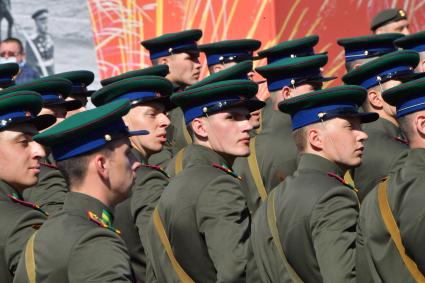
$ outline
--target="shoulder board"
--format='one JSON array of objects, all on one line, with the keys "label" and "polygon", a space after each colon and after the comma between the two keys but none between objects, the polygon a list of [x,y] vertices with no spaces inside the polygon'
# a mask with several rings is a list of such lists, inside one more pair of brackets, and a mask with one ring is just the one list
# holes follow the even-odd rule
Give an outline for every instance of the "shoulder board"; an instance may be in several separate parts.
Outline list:
[{"label": "shoulder board", "polygon": [[233,171],[230,169],[224,167],[218,164],[214,163],[213,162],[212,166],[219,169],[232,176],[240,180],[242,179],[242,177],[238,175]]},{"label": "shoulder board", "polygon": [[358,189],[357,189],[345,181],[343,178],[332,172],[327,172],[327,175],[336,179],[341,183],[346,186],[348,187],[357,193],[358,191]]},{"label": "shoulder board", "polygon": [[142,164],[143,167],[151,168],[158,171],[162,173],[167,177],[170,178],[170,176],[159,166],[147,164]]},{"label": "shoulder board", "polygon": [[406,145],[408,145],[408,141],[405,140],[399,137],[394,137],[394,140]]},{"label": "shoulder board", "polygon": [[100,226],[101,227],[108,229],[114,232],[119,235],[121,234],[121,231],[109,225],[103,220],[94,213],[91,211],[87,211],[88,218],[93,222]]},{"label": "shoulder board", "polygon": [[30,202],[25,201],[18,198],[10,194],[8,194],[8,197],[15,203],[17,203],[24,206],[29,207],[33,209],[37,210],[41,212],[45,215],[48,216],[48,213],[44,211],[37,205]]},{"label": "shoulder board", "polygon": [[50,168],[54,169],[58,169],[59,168],[55,165],[47,163],[41,162],[40,161],[40,165]]}]

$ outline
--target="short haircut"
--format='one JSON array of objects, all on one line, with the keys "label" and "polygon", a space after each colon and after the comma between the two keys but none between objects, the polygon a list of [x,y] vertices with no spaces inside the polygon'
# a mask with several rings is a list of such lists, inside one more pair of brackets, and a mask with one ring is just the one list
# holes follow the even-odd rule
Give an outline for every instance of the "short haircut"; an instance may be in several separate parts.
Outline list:
[{"label": "short haircut", "polygon": [[1,42],[4,43],[15,43],[17,44],[19,48],[19,51],[22,55],[24,52],[24,48],[22,43],[19,39],[12,37],[10,37],[5,39]]},{"label": "short haircut", "polygon": [[151,62],[153,66],[159,65],[159,59],[161,58],[154,58],[156,59],[151,59]]},{"label": "short haircut", "polygon": [[59,170],[63,176],[69,188],[81,185],[85,178],[87,174],[88,165],[92,157],[96,154],[102,154],[109,158],[113,150],[114,146],[113,147],[114,141],[101,148],[97,150],[81,155],[77,156],[61,161],[57,161],[57,166]]},{"label": "short haircut", "polygon": [[415,133],[414,127],[412,125],[413,120],[416,112],[398,118],[397,120],[399,124],[399,127],[402,132],[405,136],[408,142],[409,142],[412,140]]},{"label": "short haircut", "polygon": [[306,150],[307,142],[307,132],[308,128],[307,127],[303,127],[293,131],[293,133],[292,133],[295,144],[299,152],[302,152]]}]

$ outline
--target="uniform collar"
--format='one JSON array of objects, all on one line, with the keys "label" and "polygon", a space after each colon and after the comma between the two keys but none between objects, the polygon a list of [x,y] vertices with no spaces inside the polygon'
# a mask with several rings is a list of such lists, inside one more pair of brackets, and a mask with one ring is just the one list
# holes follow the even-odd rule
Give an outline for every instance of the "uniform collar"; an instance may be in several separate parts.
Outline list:
[{"label": "uniform collar", "polygon": [[326,174],[331,173],[335,174],[340,177],[343,177],[345,172],[342,168],[341,168],[336,164],[325,158],[315,154],[303,153],[301,153],[300,158],[299,164],[297,170],[304,169],[309,169],[318,171],[322,172]]},{"label": "uniform collar", "polygon": [[213,164],[217,164],[224,167],[229,168],[231,168],[224,158],[219,154],[213,150],[204,146],[196,144],[190,144],[192,145],[188,145],[188,151],[187,151],[189,158],[186,168],[187,168],[194,165],[206,165],[210,166]]},{"label": "uniform collar", "polygon": [[[76,192],[69,192],[66,197],[63,208],[64,211],[74,211],[85,216],[86,216],[88,211],[92,212],[101,218],[104,211],[105,211],[113,218],[113,209],[112,209],[105,205],[97,199],[85,194]],[[113,222],[113,219],[110,221]]]},{"label": "uniform collar", "polygon": [[379,118],[379,119],[371,123],[369,123],[363,124],[364,129],[367,130],[371,130],[384,132],[386,134],[392,137],[398,137],[402,136],[401,131],[398,127],[386,119],[382,118]]},{"label": "uniform collar", "polygon": [[21,197],[16,190],[14,189],[8,184],[5,181],[1,180],[0,181],[0,199],[3,200],[9,200],[9,199],[8,195],[11,195],[18,194],[19,197],[21,198]]},{"label": "uniform collar", "polygon": [[147,164],[147,160],[146,157],[141,154],[137,149],[133,148],[131,149],[132,153],[138,162],[142,163],[143,164]]},{"label": "uniform collar", "polygon": [[419,171],[423,172],[425,168],[425,149],[423,148],[414,148],[416,149],[411,149],[406,151],[407,155],[405,158],[404,167],[414,168]]}]

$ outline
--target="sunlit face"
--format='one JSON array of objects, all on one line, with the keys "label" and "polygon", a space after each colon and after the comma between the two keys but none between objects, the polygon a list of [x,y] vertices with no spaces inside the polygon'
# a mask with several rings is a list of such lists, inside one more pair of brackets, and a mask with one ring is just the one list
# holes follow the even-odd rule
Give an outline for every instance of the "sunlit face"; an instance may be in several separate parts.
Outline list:
[{"label": "sunlit face", "polygon": [[254,129],[258,129],[260,127],[261,123],[260,119],[261,117],[261,109],[260,109],[253,112],[251,112],[250,122],[253,128]]},{"label": "sunlit face", "polygon": [[250,136],[249,135],[249,131],[253,128],[249,122],[250,116],[249,110],[244,107],[233,107],[221,112],[203,118],[205,127],[210,145],[211,145],[212,149],[225,155],[234,157],[241,156],[248,156],[250,152],[249,147]]},{"label": "sunlit face", "polygon": [[189,86],[195,84],[199,79],[201,67],[199,60],[199,53],[187,53],[183,52],[181,53],[174,54],[168,57],[169,59],[167,63],[169,67],[169,73],[167,77],[171,82],[180,86]]},{"label": "sunlit face", "polygon": [[116,200],[116,204],[124,200],[128,197],[132,185],[133,185],[136,174],[135,172],[140,165],[140,163],[136,161],[134,156],[131,152],[131,148],[130,143],[128,139],[122,139],[115,142],[114,147],[112,153],[108,157],[109,175],[109,179],[112,196],[111,199]]},{"label": "sunlit face", "polygon": [[45,157],[45,151],[41,145],[32,140],[32,136],[38,133],[37,129],[32,124],[19,124],[10,127],[5,130],[0,132],[0,179],[6,182],[20,192],[26,188],[35,185],[38,180],[38,176],[40,172],[40,158]]},{"label": "sunlit face", "polygon": [[363,142],[368,137],[366,133],[361,130],[361,126],[360,119],[356,117],[357,118],[334,118],[322,123],[318,123],[315,127],[319,130],[322,139],[323,153],[326,158],[334,162],[344,168],[350,168],[355,167],[361,164],[364,147]]},{"label": "sunlit face", "polygon": [[80,95],[74,95],[71,97],[69,96],[64,100],[68,101],[77,100],[81,102],[82,104],[83,105],[79,108],[75,110],[67,111],[66,114],[66,118],[70,117],[75,114],[82,112],[86,110],[86,105],[88,101],[86,96]]},{"label": "sunlit face", "polygon": [[161,151],[163,146],[166,141],[166,128],[170,125],[170,121],[166,114],[164,105],[157,102],[152,102],[134,106],[124,118],[124,120],[129,128],[130,131],[145,130],[149,131],[148,135],[133,136],[130,139],[133,146],[146,157],[150,156],[154,153]]},{"label": "sunlit face", "polygon": [[[387,103],[383,100],[383,109],[386,114],[390,116],[395,118],[396,116],[396,107],[391,105]],[[381,97],[382,97],[383,90],[384,91],[393,87],[397,86],[401,84],[401,81],[395,80],[390,80],[380,85],[382,86]]]},{"label": "sunlit face", "polygon": [[[52,105],[47,107],[43,107],[39,114],[40,115],[49,114],[47,115],[52,115],[56,117],[56,121],[55,124],[51,125],[49,128],[61,122],[65,119],[67,112],[64,106],[60,105],[56,105],[52,106]],[[49,129],[47,128],[42,131]]]},{"label": "sunlit face", "polygon": [[391,22],[387,24],[376,29],[375,34],[392,33],[401,33],[405,35],[409,35],[410,33],[409,24],[407,20],[405,19],[394,22]]},{"label": "sunlit face", "polygon": [[16,63],[21,63],[24,59],[25,57],[20,48],[18,44],[18,43],[12,41],[10,42],[2,42],[0,45],[0,56],[5,59],[10,59],[8,58],[15,57],[16,59]]}]

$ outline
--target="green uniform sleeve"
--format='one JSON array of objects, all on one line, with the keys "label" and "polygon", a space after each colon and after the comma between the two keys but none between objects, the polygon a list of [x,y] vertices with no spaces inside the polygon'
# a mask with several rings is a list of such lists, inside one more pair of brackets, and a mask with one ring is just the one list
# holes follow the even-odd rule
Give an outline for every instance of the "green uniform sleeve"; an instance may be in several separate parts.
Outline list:
[{"label": "green uniform sleeve", "polygon": [[356,248],[356,272],[357,282],[371,283],[375,282],[368,264],[367,250],[365,241],[365,237],[363,233],[363,224],[364,220],[361,214],[360,214],[357,227]]},{"label": "green uniform sleeve", "polygon": [[161,195],[168,183],[168,178],[161,172],[153,169],[151,170],[138,170],[130,205],[132,216],[137,227],[142,244],[147,243],[147,238],[146,231],[152,214],[161,196]]},{"label": "green uniform sleeve", "polygon": [[359,208],[357,198],[354,192],[348,188],[339,186],[331,189],[320,199],[313,209],[310,226],[311,228],[314,248],[322,277],[324,282],[355,282],[355,251],[356,229]]},{"label": "green uniform sleeve", "polygon": [[217,271],[217,282],[245,282],[246,272],[248,257],[248,251],[250,228],[250,215],[242,192],[238,180],[228,175],[224,175],[216,178],[205,187],[199,198],[198,204],[196,208],[197,221],[200,232],[204,235],[209,254]]},{"label": "green uniform sleeve", "polygon": [[113,232],[99,227],[99,229],[91,229],[90,232],[84,234],[78,241],[73,248],[68,267],[68,277],[70,283],[85,282],[134,282],[130,264],[130,260],[125,246],[121,239]]},{"label": "green uniform sleeve", "polygon": [[39,205],[41,209],[49,214],[51,214],[60,210],[61,210],[68,190],[66,182],[59,170],[51,168],[46,167],[42,167],[42,171],[40,175],[38,184],[36,186],[29,188],[24,191],[23,196],[25,200]]},{"label": "green uniform sleeve", "polygon": [[46,216],[39,211],[26,209],[18,206],[16,209],[16,213],[21,213],[21,217],[14,222],[9,224],[11,228],[9,232],[9,235],[5,244],[5,252],[4,256],[9,270],[12,274],[15,273],[21,254],[24,250],[28,240],[31,236],[40,226],[46,220]]}]

